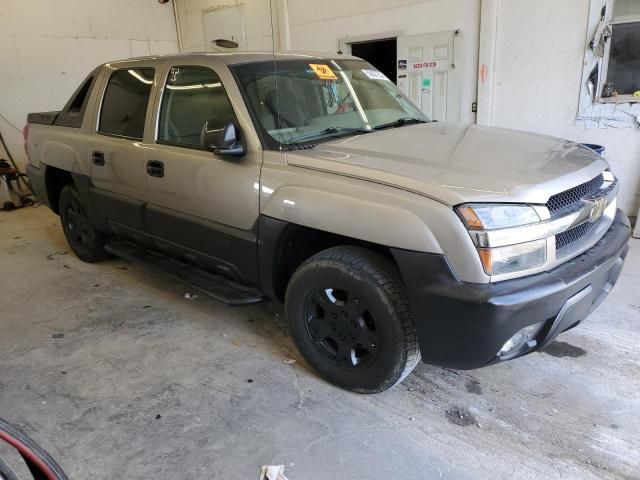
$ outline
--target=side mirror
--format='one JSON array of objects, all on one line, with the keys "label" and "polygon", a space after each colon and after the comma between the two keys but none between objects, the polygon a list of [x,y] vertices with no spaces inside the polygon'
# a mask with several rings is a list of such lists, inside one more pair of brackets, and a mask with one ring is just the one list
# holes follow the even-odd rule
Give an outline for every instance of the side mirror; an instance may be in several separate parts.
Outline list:
[{"label": "side mirror", "polygon": [[205,149],[210,150],[217,155],[237,156],[238,157],[243,156],[247,153],[245,147],[240,138],[240,131],[238,126],[232,121],[222,125],[216,120],[209,120],[204,124],[201,134],[201,144]]}]

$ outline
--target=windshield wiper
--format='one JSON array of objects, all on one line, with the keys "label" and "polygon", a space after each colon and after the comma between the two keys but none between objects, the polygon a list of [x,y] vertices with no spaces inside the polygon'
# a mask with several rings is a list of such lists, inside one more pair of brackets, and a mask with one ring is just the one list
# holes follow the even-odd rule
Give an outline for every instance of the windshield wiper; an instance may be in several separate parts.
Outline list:
[{"label": "windshield wiper", "polygon": [[291,143],[298,143],[306,140],[324,138],[322,137],[342,136],[354,133],[369,133],[372,131],[361,127],[329,127],[321,131],[308,134],[293,138]]},{"label": "windshield wiper", "polygon": [[424,123],[428,123],[425,121],[417,118],[408,117],[404,118],[400,118],[392,122],[375,126],[373,130],[379,130],[407,125],[411,124]]}]

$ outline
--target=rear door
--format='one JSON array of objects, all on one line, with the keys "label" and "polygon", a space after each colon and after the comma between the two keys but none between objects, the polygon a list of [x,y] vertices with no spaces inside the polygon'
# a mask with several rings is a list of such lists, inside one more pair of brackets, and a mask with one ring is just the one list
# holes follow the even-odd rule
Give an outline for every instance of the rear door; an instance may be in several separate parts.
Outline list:
[{"label": "rear door", "polygon": [[152,65],[135,62],[130,65],[122,64],[108,66],[104,81],[105,85],[97,112],[96,127],[90,137],[88,153],[91,166],[92,192],[92,201],[102,221],[106,222],[110,230],[129,237],[140,238],[144,228],[144,208],[147,200],[146,187],[146,162],[144,138],[145,126],[152,110],[150,101],[155,79],[155,69]]},{"label": "rear door", "polygon": [[219,156],[201,147],[200,136],[205,122],[218,125],[234,121],[242,127],[243,123],[230,99],[227,88],[234,88],[233,98],[240,99],[236,84],[226,66],[214,67],[174,63],[168,64],[157,100],[156,141],[147,150],[147,161],[154,169],[147,171],[147,190],[149,203],[146,210],[146,224],[158,248],[246,283],[254,283],[256,276],[257,245],[256,224],[259,213],[259,173],[263,152],[251,145],[247,145],[248,153],[242,157]]}]

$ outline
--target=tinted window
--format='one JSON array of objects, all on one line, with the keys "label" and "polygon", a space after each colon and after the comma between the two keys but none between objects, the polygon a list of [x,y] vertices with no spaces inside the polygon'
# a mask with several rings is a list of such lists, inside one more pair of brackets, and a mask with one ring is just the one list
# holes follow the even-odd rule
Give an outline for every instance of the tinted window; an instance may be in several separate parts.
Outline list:
[{"label": "tinted window", "polygon": [[90,77],[82,86],[80,90],[72,100],[71,104],[69,105],[68,112],[73,113],[80,112],[84,104],[87,97],[87,94],[93,82],[93,77]]},{"label": "tinted window", "polygon": [[99,125],[100,132],[142,140],[146,113],[154,76],[154,69],[148,68],[115,71],[111,76],[104,95]]},{"label": "tinted window", "polygon": [[611,44],[608,74],[608,87],[619,95],[632,95],[640,89],[640,23],[630,23],[626,24],[619,24],[613,25],[613,34],[611,40]]},{"label": "tinted window", "polygon": [[227,123],[234,118],[233,109],[219,78],[211,69],[200,67],[181,67],[172,67],[168,76],[161,106],[158,134],[158,142],[196,147],[200,147],[201,143],[200,139],[203,126],[208,121],[216,125]]},{"label": "tinted window", "polygon": [[232,66],[242,92],[263,140],[269,148],[277,149],[281,146],[310,142],[328,141],[342,135],[356,135],[379,128],[401,127],[406,119],[417,122],[425,122],[429,119],[383,74],[365,61],[336,59],[332,60],[307,58],[303,60],[281,60],[241,64]]}]

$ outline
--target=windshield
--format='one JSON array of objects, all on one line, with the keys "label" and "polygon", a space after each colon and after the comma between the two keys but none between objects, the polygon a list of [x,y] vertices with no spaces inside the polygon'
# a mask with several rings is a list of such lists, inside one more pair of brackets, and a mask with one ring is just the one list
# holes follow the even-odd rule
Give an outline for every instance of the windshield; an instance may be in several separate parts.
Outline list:
[{"label": "windshield", "polygon": [[306,60],[281,60],[237,65],[232,67],[262,137],[271,148],[299,144],[303,142],[315,143],[341,136],[369,132],[375,129],[398,127],[406,124],[429,121],[424,114],[406,98],[388,78],[365,61],[357,60]]}]

